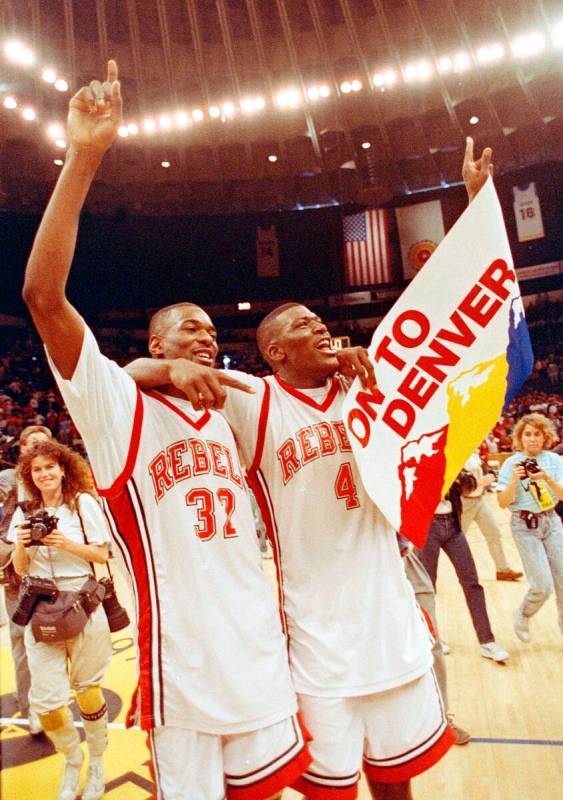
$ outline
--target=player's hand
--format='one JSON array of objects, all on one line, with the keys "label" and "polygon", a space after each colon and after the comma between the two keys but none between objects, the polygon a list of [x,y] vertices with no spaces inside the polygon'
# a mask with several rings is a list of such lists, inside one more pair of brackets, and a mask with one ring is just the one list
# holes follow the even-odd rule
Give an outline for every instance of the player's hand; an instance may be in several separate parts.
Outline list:
[{"label": "player's hand", "polygon": [[374,386],[376,385],[375,371],[367,350],[364,347],[356,346],[354,347],[344,348],[336,351],[340,372],[347,377],[353,378],[358,377],[363,387]]},{"label": "player's hand", "polygon": [[474,159],[474,145],[472,137],[467,137],[465,155],[462,170],[462,174],[463,178],[470,202],[472,201],[485,183],[488,177],[493,175],[494,168],[491,162],[492,154],[492,149],[489,147],[484,148],[482,155],[476,162]]},{"label": "player's hand", "polygon": [[114,60],[108,60],[107,80],[102,83],[96,80],[92,81],[89,85],[81,88],[70,101],[67,127],[70,145],[83,148],[90,148],[102,153],[109,148],[117,135],[122,116],[122,103],[117,65]]},{"label": "player's hand", "polygon": [[227,397],[226,387],[232,388],[251,394],[255,393],[251,387],[229,375],[227,371],[217,369],[197,364],[186,359],[174,359],[170,367],[169,375],[171,384],[184,393],[197,411],[205,408],[222,409]]},{"label": "player's hand", "polygon": [[484,475],[480,482],[482,487],[487,487],[494,483],[496,479],[494,475],[491,473],[486,473],[488,474]]}]

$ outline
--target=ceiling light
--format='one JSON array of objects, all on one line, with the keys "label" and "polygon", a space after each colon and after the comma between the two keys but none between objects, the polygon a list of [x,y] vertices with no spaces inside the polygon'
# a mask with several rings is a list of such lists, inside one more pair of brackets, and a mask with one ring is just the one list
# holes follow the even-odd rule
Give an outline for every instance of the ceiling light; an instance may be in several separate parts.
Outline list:
[{"label": "ceiling light", "polygon": [[59,123],[50,123],[47,129],[47,133],[49,137],[55,139],[59,138],[62,139],[64,135],[64,131],[62,127]]},{"label": "ceiling light", "polygon": [[23,46],[18,41],[12,41],[7,43],[4,47],[4,53],[6,57],[10,60],[15,61],[19,60],[23,49]]},{"label": "ceiling light", "polygon": [[45,68],[42,73],[42,79],[46,82],[51,84],[56,82],[56,75],[55,71],[51,68]]},{"label": "ceiling light", "polygon": [[561,21],[555,25],[551,34],[553,43],[557,47],[563,47],[563,21]]},{"label": "ceiling light", "polygon": [[127,126],[125,125],[121,125],[118,129],[118,135],[123,138],[126,138],[129,134],[129,130]]},{"label": "ceiling light", "polygon": [[128,130],[131,135],[135,135],[138,134],[139,130],[138,125],[134,123],[129,123],[127,127],[128,127]]},{"label": "ceiling light", "polygon": [[352,87],[350,82],[346,81],[341,84],[340,88],[343,93],[346,94],[350,93],[352,91]]},{"label": "ceiling light", "polygon": [[17,103],[16,99],[12,96],[8,96],[4,99],[3,104],[6,109],[14,109],[17,107]]},{"label": "ceiling light", "polygon": [[257,110],[263,110],[265,107],[265,101],[263,97],[259,96],[254,99],[254,108]]},{"label": "ceiling light", "polygon": [[238,302],[237,305],[237,309],[240,311],[251,310],[251,303],[249,302]]},{"label": "ceiling light", "polygon": [[361,147],[365,150],[367,150],[371,148],[371,143],[368,141],[364,141],[361,145]]},{"label": "ceiling light", "polygon": [[498,43],[494,43],[490,45],[478,48],[476,55],[480,64],[488,64],[498,60],[504,55],[504,48]]},{"label": "ceiling light", "polygon": [[36,113],[33,108],[29,107],[28,107],[23,110],[22,115],[23,118],[28,121],[34,121],[36,118]]},{"label": "ceiling light", "polygon": [[252,113],[255,109],[255,101],[250,98],[246,98],[241,101],[241,109],[248,113]]},{"label": "ceiling light", "polygon": [[281,108],[288,107],[293,108],[297,107],[300,103],[301,98],[299,93],[295,88],[291,88],[286,90],[279,93],[278,94],[276,99],[278,104]]},{"label": "ceiling light", "polygon": [[56,80],[54,85],[57,90],[61,92],[65,92],[68,91],[69,87],[68,82],[64,79],[60,78]]},{"label": "ceiling light", "polygon": [[472,125],[476,125],[479,121],[479,117],[478,117],[474,115],[470,117],[469,122]]},{"label": "ceiling light", "polygon": [[55,158],[53,163],[58,166],[62,166],[64,162],[62,161],[64,160],[60,159],[57,158],[56,160]]},{"label": "ceiling light", "polygon": [[199,109],[196,109],[192,111],[192,119],[197,122],[203,120],[204,116],[203,112]]},{"label": "ceiling light", "polygon": [[354,79],[351,84],[352,91],[357,92],[361,90],[363,86],[360,80],[356,79]]},{"label": "ceiling light", "polygon": [[159,119],[159,123],[162,128],[166,129],[170,129],[171,125],[171,120],[169,116],[167,115],[161,115]]},{"label": "ceiling light", "polygon": [[145,132],[150,133],[148,134],[153,133],[156,129],[156,124],[155,122],[152,118],[148,118],[144,120],[143,125]]},{"label": "ceiling light", "polygon": [[182,128],[186,127],[189,123],[189,117],[187,113],[183,111],[178,111],[175,116],[176,120],[178,126]]},{"label": "ceiling light", "polygon": [[235,111],[235,108],[232,102],[225,102],[222,107],[223,115],[228,117],[233,115]]},{"label": "ceiling light", "polygon": [[314,101],[318,100],[320,96],[318,87],[312,87],[310,88],[309,88],[307,93],[309,98],[313,101]]},{"label": "ceiling light", "polygon": [[56,138],[54,144],[55,142],[55,146],[61,149],[65,149],[67,146],[65,139],[60,138]]},{"label": "ceiling light", "polygon": [[534,55],[542,51],[545,46],[545,38],[540,32],[532,32],[531,34],[523,35],[515,39],[512,45],[512,50],[515,57],[522,58]]},{"label": "ceiling light", "polygon": [[212,118],[216,118],[220,116],[220,110],[219,108],[215,106],[211,106],[209,109],[209,113]]},{"label": "ceiling light", "polygon": [[330,89],[328,85],[321,85],[319,88],[319,93],[320,97],[325,98],[329,97],[330,95]]},{"label": "ceiling light", "polygon": [[397,79],[396,71],[390,69],[385,71],[384,75],[385,83],[389,86],[394,85]]},{"label": "ceiling light", "polygon": [[20,62],[27,65],[30,65],[35,61],[33,53],[30,49],[24,48],[21,53],[20,58]]},{"label": "ceiling light", "polygon": [[405,80],[410,82],[417,78],[417,68],[415,64],[410,64],[405,67],[404,74]]},{"label": "ceiling light", "polygon": [[441,73],[446,73],[450,71],[452,67],[452,61],[449,56],[445,56],[440,58],[438,64],[438,68]]},{"label": "ceiling light", "polygon": [[277,155],[273,154],[270,154],[268,157],[269,162],[274,163],[278,160],[278,159]]},{"label": "ceiling light", "polygon": [[428,61],[420,61],[417,68],[418,78],[422,80],[428,79],[432,74],[432,64]]},{"label": "ceiling light", "polygon": [[383,74],[382,73],[378,73],[373,76],[373,82],[374,86],[379,87],[383,86],[385,82],[385,79]]},{"label": "ceiling light", "polygon": [[454,69],[456,72],[460,72],[464,71],[470,67],[471,65],[470,59],[467,53],[461,52],[455,55],[454,62]]},{"label": "ceiling light", "polygon": [[169,161],[162,161],[161,164],[162,167],[166,169],[170,167],[171,166]]}]

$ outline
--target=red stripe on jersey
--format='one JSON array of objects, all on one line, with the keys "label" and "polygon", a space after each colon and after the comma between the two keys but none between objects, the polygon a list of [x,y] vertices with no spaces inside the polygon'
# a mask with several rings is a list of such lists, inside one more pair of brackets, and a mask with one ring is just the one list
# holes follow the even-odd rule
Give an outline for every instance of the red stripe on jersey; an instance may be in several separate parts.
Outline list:
[{"label": "red stripe on jersey", "polygon": [[276,571],[278,590],[278,606],[281,620],[282,630],[287,640],[288,651],[289,649],[289,635],[286,616],[284,606],[284,594],[283,590],[284,580],[283,571],[281,567],[281,558],[277,525],[274,514],[271,500],[267,494],[267,487],[262,473],[254,472],[247,475],[247,481],[254,494],[262,515],[268,537],[271,543]]},{"label": "red stripe on jersey", "polygon": [[196,421],[194,421],[188,417],[185,413],[164,396],[154,391],[147,391],[146,394],[152,398],[160,402],[179,416],[186,422],[198,431],[202,429],[206,423],[210,420],[211,416],[210,412],[207,408],[204,414]]},{"label": "red stripe on jersey", "polygon": [[332,385],[324,401],[320,404],[310,397],[302,392],[286,383],[276,374],[274,377],[282,389],[283,389],[297,399],[309,406],[319,411],[326,412],[336,397],[338,390],[338,381],[334,376],[332,379]]},{"label": "red stripe on jersey", "polygon": [[122,491],[119,496],[107,500],[108,506],[121,536],[128,550],[138,601],[138,639],[139,661],[139,682],[132,702],[136,704],[140,713],[140,728],[147,730],[156,726],[153,704],[152,677],[154,668],[152,654],[153,624],[154,624],[151,608],[149,569],[141,535],[140,525],[128,491]]},{"label": "red stripe on jersey", "polygon": [[366,777],[371,781],[385,783],[398,783],[407,781],[434,766],[448,751],[455,743],[455,737],[449,724],[442,735],[433,746],[413,759],[396,766],[385,767],[377,766],[364,762],[363,766]]},{"label": "red stripe on jersey", "polygon": [[270,387],[267,381],[264,381],[264,386],[265,390],[261,406],[258,424],[257,441],[253,462],[248,472],[251,473],[255,472],[259,467],[262,457],[270,404]]},{"label": "red stripe on jersey", "polygon": [[142,393],[137,388],[137,396],[132,429],[130,445],[125,465],[122,471],[110,487],[103,489],[97,486],[97,490],[100,495],[109,499],[116,497],[123,489],[126,483],[131,477],[137,457],[144,412]]}]

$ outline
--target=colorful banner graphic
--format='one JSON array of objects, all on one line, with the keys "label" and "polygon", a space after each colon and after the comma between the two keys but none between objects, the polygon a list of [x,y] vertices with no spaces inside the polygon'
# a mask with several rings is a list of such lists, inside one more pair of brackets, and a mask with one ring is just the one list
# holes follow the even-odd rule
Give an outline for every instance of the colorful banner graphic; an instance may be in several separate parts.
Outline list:
[{"label": "colorful banner graphic", "polygon": [[533,356],[520,294],[500,207],[493,183],[490,179],[378,327],[368,350],[376,368],[377,388],[364,391],[356,379],[344,403],[344,418],[367,492],[395,528],[418,546],[423,546],[435,508],[471,454],[495,424],[505,404],[510,401],[533,367]]},{"label": "colorful banner graphic", "polygon": [[435,200],[408,206],[399,207],[395,209],[399,234],[404,278],[409,280],[415,276],[426,263],[445,236],[441,204],[440,200]]}]

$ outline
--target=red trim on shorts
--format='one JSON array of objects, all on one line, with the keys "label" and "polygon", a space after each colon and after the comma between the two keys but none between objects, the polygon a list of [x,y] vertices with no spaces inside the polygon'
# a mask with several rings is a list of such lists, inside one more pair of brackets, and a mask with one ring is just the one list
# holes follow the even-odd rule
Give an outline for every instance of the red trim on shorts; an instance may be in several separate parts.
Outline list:
[{"label": "red trim on shorts", "polygon": [[322,403],[318,403],[310,397],[297,389],[286,383],[276,374],[274,377],[282,389],[283,389],[297,399],[309,406],[315,409],[323,412],[327,411],[330,406],[333,402],[337,394],[339,388],[337,379],[333,376],[331,387],[325,399]]},{"label": "red trim on shorts", "polygon": [[292,785],[313,761],[306,744],[300,752],[289,762],[264,779],[249,786],[233,787],[227,783],[226,800],[264,800],[278,793],[283,789]]},{"label": "red trim on shorts", "polygon": [[133,472],[138,452],[144,411],[142,393],[137,388],[137,396],[130,442],[127,458],[123,470],[110,487],[104,489],[97,486],[97,490],[100,495],[109,499],[113,499],[118,496],[131,476]]},{"label": "red trim on shorts", "polygon": [[436,633],[433,625],[432,620],[426,609],[419,604],[418,606],[424,617],[428,628],[434,640],[438,640],[437,639]]},{"label": "red trim on shorts", "polygon": [[147,391],[146,395],[160,402],[178,415],[186,422],[198,431],[202,429],[211,417],[210,411],[206,409],[204,414],[196,421],[194,421],[179,408],[172,403],[168,398],[154,391]]},{"label": "red trim on shorts", "polygon": [[154,785],[154,789],[151,792],[151,800],[157,800],[158,794],[158,784],[156,778],[155,767],[153,759],[153,749],[151,739],[151,735],[152,731],[148,731],[146,738],[146,745],[149,752],[149,758],[147,762],[146,761],[148,767],[150,776],[152,781]]},{"label": "red trim on shorts", "polygon": [[411,760],[400,765],[388,767],[377,767],[364,762],[363,767],[366,777],[371,781],[385,783],[398,783],[406,781],[428,770],[440,760],[455,743],[455,737],[449,724],[439,740],[428,750]]},{"label": "red trim on shorts", "polygon": [[312,782],[302,775],[291,786],[292,789],[306,796],[307,800],[356,800],[358,793],[358,785],[359,779],[354,785],[342,787],[334,786],[323,786]]}]

